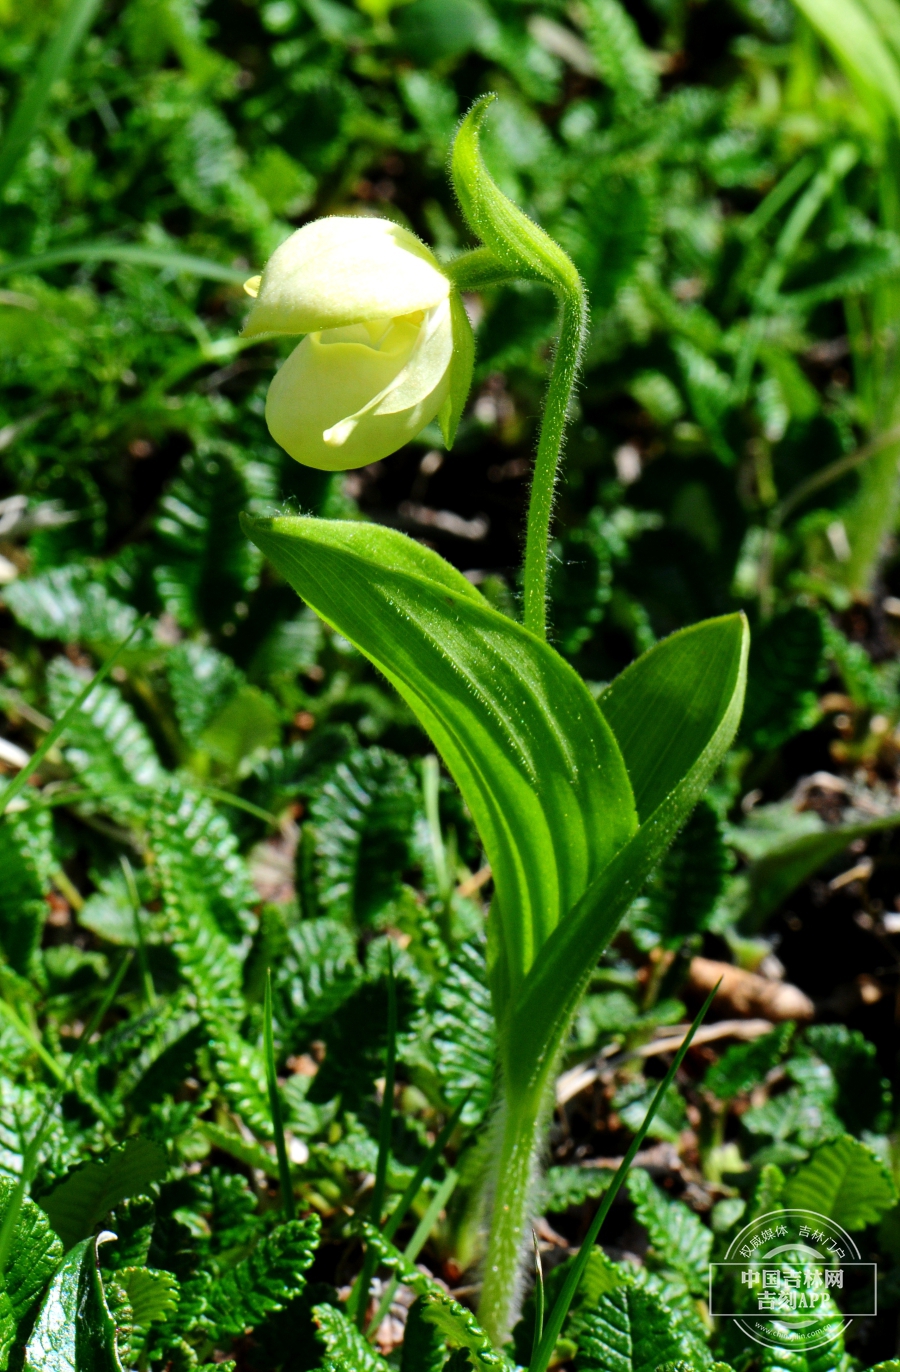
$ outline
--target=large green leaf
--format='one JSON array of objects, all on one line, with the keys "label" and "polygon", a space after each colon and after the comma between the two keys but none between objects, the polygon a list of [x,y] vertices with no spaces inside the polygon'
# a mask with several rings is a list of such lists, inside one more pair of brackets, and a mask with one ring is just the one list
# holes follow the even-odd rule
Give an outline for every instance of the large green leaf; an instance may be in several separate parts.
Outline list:
[{"label": "large green leaf", "polygon": [[[21,1342],[34,1305],[59,1263],[63,1250],[59,1240],[52,1231],[45,1214],[31,1199],[25,1198],[21,1204],[0,1285],[0,1369],[7,1366],[10,1354],[16,1342]],[[4,1180],[0,1185],[0,1220],[4,1215],[16,1189],[13,1182]]]},{"label": "large green leaf", "polygon": [[167,1169],[166,1152],[161,1144],[135,1136],[114,1147],[105,1159],[87,1162],[73,1172],[52,1191],[40,1200],[41,1208],[46,1212],[54,1229],[67,1248],[89,1235],[96,1225],[112,1209],[123,1200],[145,1192],[150,1184],[163,1178]]},{"label": "large green leaf", "polygon": [[520,1091],[536,1084],[561,1038],[584,988],[585,978],[610,939],[621,916],[697,802],[735,735],[743,703],[749,635],[743,615],[732,615],[691,626],[656,645],[622,673],[605,692],[600,702],[625,758],[641,823],[639,829],[593,882],[567,918],[558,925],[529,974],[509,1021],[507,1069]]},{"label": "large green leaf", "polygon": [[[45,1284],[56,1268],[63,1253],[62,1245],[52,1229],[44,1211],[27,1196],[21,1204],[3,1275],[5,1291],[11,1302],[13,1314],[18,1321],[27,1314],[42,1291]],[[4,1179],[0,1184],[0,1221],[4,1218],[15,1189],[14,1183]]]},{"label": "large green leaf", "polygon": [[784,1194],[784,1204],[790,1208],[811,1210],[829,1217],[847,1229],[858,1230],[878,1221],[897,1201],[897,1192],[889,1172],[879,1158],[864,1144],[848,1134],[834,1141],[823,1144],[813,1155],[788,1181]]},{"label": "large green leaf", "polygon": [[492,867],[496,894],[493,927],[498,945],[493,990],[499,1017],[556,927],[635,831],[636,821],[628,778],[615,739],[580,679],[558,654],[514,621],[490,608],[465,578],[436,554],[393,531],[373,525],[303,518],[253,519],[244,516],[244,529],[313,608],[373,661],[407,701],[439,749],[470,807]]},{"label": "large green leaf", "polygon": [[819,32],[849,76],[861,97],[873,113],[892,116],[900,123],[900,69],[894,56],[865,0],[794,0],[798,8]]},{"label": "large green leaf", "polygon": [[59,1268],[41,1306],[35,1326],[25,1352],[25,1365],[37,1372],[123,1372],[117,1351],[115,1324],[107,1306],[97,1261],[96,1239],[84,1240],[72,1248]]}]

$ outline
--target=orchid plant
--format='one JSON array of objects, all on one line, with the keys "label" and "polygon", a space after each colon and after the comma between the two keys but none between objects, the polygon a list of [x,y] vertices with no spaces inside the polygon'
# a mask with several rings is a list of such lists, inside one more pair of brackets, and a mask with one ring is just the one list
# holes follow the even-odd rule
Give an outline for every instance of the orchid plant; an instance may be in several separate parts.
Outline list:
[{"label": "orchid plant", "polygon": [[388,455],[437,417],[449,448],[470,386],[475,346],[460,293],[518,277],[543,282],[558,294],[561,321],[539,438],[527,523],[523,624],[494,610],[465,577],[434,552],[395,531],[361,522],[296,517],[244,518],[245,531],[310,606],[372,661],[413,710],[465,797],[491,866],[494,891],[488,922],[488,967],[500,1052],[480,1319],[498,1347],[505,1341],[519,1307],[533,1185],[540,1162],[555,1066],[587,980],[630,903],[703,792],[736,732],[743,700],[749,632],[740,614],[703,622],[672,635],[629,666],[596,701],[580,678],[547,641],[546,590],[550,523],[564,434],[587,326],[587,300],[577,271],[563,250],[501,193],[482,163],[478,133],[492,96],[471,109],[455,139],[451,173],[463,216],[481,245],[442,265],[410,232],[376,219],[327,218],[301,228],[247,287],[256,297],[245,332],[306,335],[273,380],[266,409],[271,433],[297,461],[331,469],[356,467]]}]

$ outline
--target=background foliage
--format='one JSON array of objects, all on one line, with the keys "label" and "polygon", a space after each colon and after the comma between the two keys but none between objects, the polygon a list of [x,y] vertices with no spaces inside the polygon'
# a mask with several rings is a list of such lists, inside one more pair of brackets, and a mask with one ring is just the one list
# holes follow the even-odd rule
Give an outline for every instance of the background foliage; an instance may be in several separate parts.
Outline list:
[{"label": "background foliage", "polygon": [[[900,564],[892,540],[880,566],[872,555],[892,514],[854,455],[893,425],[889,310],[900,262],[891,204],[891,134],[855,92],[805,16],[784,0],[542,0],[302,0],[106,0],[56,83],[17,162],[0,155],[0,679],[6,780],[135,625],[130,645],[0,826],[0,1170],[12,1180],[47,1112],[37,1171],[2,1276],[0,1362],[60,1368],[69,1354],[50,1337],[53,1302],[88,1312],[71,1359],[187,1369],[230,1356],[251,1369],[405,1369],[497,1366],[467,1312],[408,1264],[418,1258],[467,1302],[477,1294],[478,1194],[493,1073],[493,1032],[484,972],[484,920],[491,887],[470,821],[408,713],[345,641],[323,628],[240,535],[238,512],[286,509],[385,522],[430,542],[514,616],[524,502],[555,315],[548,292],[523,284],[469,299],[478,341],[476,388],[451,455],[432,431],[382,464],[336,479],[297,467],[268,439],[262,408],[280,345],[241,342],[242,282],[298,223],[331,212],[389,215],[448,255],[467,245],[444,171],[456,119],[487,88],[499,91],[483,143],[497,182],[571,252],[591,292],[592,328],[556,519],[552,637],[595,690],[661,635],[704,616],[744,607],[754,627],[748,702],[738,746],[595,973],[562,1068],[538,1232],[551,1288],[644,1112],[673,1027],[690,1017],[710,977],[729,967],[709,1040],[692,1050],[595,1254],[557,1353],[580,1368],[644,1368],[749,1356],[701,1318],[705,1264],[755,1212],[816,1197],[881,1266],[880,1308],[820,1365],[869,1366],[897,1352],[900,1234],[896,1196],[897,768],[900,751]],[[399,1233],[399,1290],[368,1346],[342,1314],[376,1161],[377,1103],[386,1050],[388,940],[398,976],[399,1057],[387,1203],[394,1206],[443,1121],[465,1096],[460,1125]],[[80,6],[1,0],[2,138],[51,34]],[[299,1220],[283,1223],[261,1038],[266,967],[272,966],[276,1054]],[[134,954],[96,1035],[76,1046],[129,952]],[[534,1313],[526,1303],[514,1355],[527,1361]]]}]

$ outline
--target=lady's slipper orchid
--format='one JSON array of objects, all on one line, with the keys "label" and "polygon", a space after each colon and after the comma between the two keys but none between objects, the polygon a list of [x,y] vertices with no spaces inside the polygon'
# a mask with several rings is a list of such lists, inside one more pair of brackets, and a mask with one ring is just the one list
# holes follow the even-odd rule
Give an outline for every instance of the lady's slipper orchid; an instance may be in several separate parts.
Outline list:
[{"label": "lady's slipper orchid", "polygon": [[332,216],[300,228],[276,250],[261,277],[249,281],[244,288],[256,297],[243,334],[307,334],[275,375],[267,396],[266,419],[273,438],[298,462],[321,469],[344,470],[377,461],[404,445],[437,416],[449,447],[471,380],[473,340],[461,299],[431,253],[410,231],[384,219]]}]

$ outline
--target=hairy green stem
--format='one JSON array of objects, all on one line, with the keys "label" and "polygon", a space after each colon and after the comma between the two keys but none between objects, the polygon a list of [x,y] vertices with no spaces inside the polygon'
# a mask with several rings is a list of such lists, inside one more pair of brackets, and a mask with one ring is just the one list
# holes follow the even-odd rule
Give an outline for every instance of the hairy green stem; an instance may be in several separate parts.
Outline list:
[{"label": "hairy green stem", "polygon": [[482,246],[476,249],[470,250],[442,265],[442,269],[459,291],[475,291],[508,282],[517,278],[516,274],[497,258],[490,248]]},{"label": "hairy green stem", "polygon": [[538,1089],[514,1102],[505,1102],[498,1124],[499,1146],[494,1165],[490,1230],[478,1316],[495,1347],[500,1348],[507,1340],[520,1302],[525,1252],[525,1237],[529,1221],[533,1188],[543,1139],[545,1087],[543,1081]]},{"label": "hairy green stem", "polygon": [[547,570],[550,528],[558,470],[570,403],[580,364],[587,321],[587,301],[580,281],[578,288],[562,297],[561,326],[548,388],[529,503],[524,570],[524,621],[526,628],[546,639]]}]

